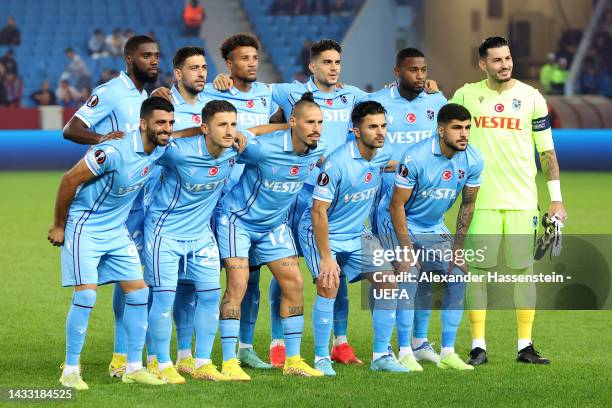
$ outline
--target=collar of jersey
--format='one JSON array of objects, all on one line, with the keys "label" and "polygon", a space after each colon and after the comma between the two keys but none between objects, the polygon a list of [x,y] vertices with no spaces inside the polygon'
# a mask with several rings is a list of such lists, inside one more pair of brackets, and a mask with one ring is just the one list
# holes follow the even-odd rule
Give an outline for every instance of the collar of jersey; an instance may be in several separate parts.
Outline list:
[{"label": "collar of jersey", "polygon": [[283,150],[286,152],[293,152],[293,148],[291,134],[291,130],[289,129],[284,132],[283,139]]},{"label": "collar of jersey", "polygon": [[[389,88],[390,97],[394,99],[403,98],[399,93],[399,85],[397,81],[395,81],[393,86]],[[427,97],[427,94],[424,89],[413,101],[407,101],[409,102],[413,102],[414,100],[423,98]]]},{"label": "collar of jersey", "polygon": [[306,84],[306,86],[309,92],[316,93],[320,93],[324,95],[332,95],[337,92],[338,92],[338,88],[334,88],[334,91],[330,93],[325,93],[320,90],[319,89],[316,85],[314,81],[314,77],[312,75],[309,80]]},{"label": "collar of jersey", "polygon": [[[356,140],[350,141],[351,145],[350,144],[351,157],[354,159],[363,159],[359,150]],[[378,153],[381,149],[382,148],[378,148],[377,147],[376,152],[370,161],[374,159],[374,158]]]},{"label": "collar of jersey", "polygon": [[137,88],[129,76],[123,71],[121,71],[119,75],[119,77],[128,89],[132,90]]},{"label": "collar of jersey", "polygon": [[[436,131],[432,137],[431,136],[432,141],[431,146],[432,153],[437,156],[442,156],[445,158],[447,157],[443,155],[441,151],[440,144],[440,138],[437,132]],[[458,151],[453,155],[451,159],[446,158],[448,159],[446,160],[451,160],[458,156],[461,152]]]},{"label": "collar of jersey", "polygon": [[230,94],[235,95],[241,93],[247,95],[255,91],[257,87],[257,82],[252,82],[250,91],[245,93],[241,91],[234,86],[231,87],[228,91]]},{"label": "collar of jersey", "polygon": [[144,149],[142,141],[140,129],[138,129],[132,133],[132,146],[134,150],[134,152],[140,153],[144,153]]},{"label": "collar of jersey", "polygon": [[173,85],[171,89],[172,96],[174,101],[176,105],[181,105],[185,103],[187,103],[186,102],[176,87],[176,85]]}]

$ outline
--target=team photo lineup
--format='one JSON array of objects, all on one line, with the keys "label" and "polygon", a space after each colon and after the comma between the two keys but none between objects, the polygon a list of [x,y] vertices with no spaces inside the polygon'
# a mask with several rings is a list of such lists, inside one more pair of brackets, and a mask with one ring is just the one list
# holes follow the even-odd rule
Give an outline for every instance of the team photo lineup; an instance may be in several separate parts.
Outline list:
[{"label": "team photo lineup", "polygon": [[[513,63],[509,42],[500,36],[484,38],[477,51],[483,80],[460,87],[448,101],[428,75],[427,56],[415,48],[399,49],[388,86],[371,93],[341,82],[341,45],[330,39],[315,40],[310,49],[310,78],[305,82],[265,84],[257,81],[259,41],[250,34],[234,34],[219,45],[229,73],[208,79],[205,49],[193,45],[173,51],[174,86],[147,93],[143,86],[156,80],[160,55],[159,43],[145,35],[134,35],[124,44],[125,72],[96,88],[63,129],[64,139],[91,146],[83,158],[61,177],[48,242],[61,248],[61,285],[74,289],[66,320],[66,354],[59,381],[65,387],[82,390],[97,386],[87,379],[87,360],[81,361],[89,320],[96,303],[98,285],[113,284],[114,338],[114,350],[108,350],[108,374],[125,383],[154,385],[183,384],[188,380],[248,381],[262,370],[282,369],[282,375],[310,377],[336,376],[336,366],[369,364],[369,369],[399,375],[431,369],[473,371],[489,361],[485,339],[486,285],[465,277],[485,274],[496,265],[499,247],[505,248],[507,266],[518,276],[533,272],[534,242],[512,241],[512,234],[535,235],[544,212],[551,235],[560,235],[567,215],[562,199],[560,177],[546,102],[538,90],[512,77]],[[373,342],[370,350],[354,350],[347,335],[349,283],[367,285]],[[517,304],[516,362],[537,365],[551,363],[535,349],[532,340],[535,304]],[[441,346],[437,351],[428,340],[432,286],[413,278],[424,272],[444,276],[444,301],[440,307]],[[259,304],[270,299],[270,355],[257,355],[253,346]],[[535,148],[548,186],[549,207],[538,211]],[[466,359],[455,351],[455,340],[465,309],[473,343],[458,346],[470,352]],[[314,362],[303,359],[302,333],[305,325],[313,326]],[[445,224],[444,216],[457,200],[459,207],[454,235]],[[269,287],[259,287],[264,264],[273,275]],[[420,256],[440,247],[451,253],[448,258]],[[403,251],[404,256],[374,261],[374,254]],[[304,291],[316,291],[312,309],[304,308]],[[222,361],[211,360],[216,336],[222,351]],[[486,256],[468,259],[468,251],[487,247]],[[313,284],[300,273],[300,256],[305,261]],[[391,347],[394,330],[397,334],[397,348]],[[170,350],[173,333],[176,337],[176,350]]]}]

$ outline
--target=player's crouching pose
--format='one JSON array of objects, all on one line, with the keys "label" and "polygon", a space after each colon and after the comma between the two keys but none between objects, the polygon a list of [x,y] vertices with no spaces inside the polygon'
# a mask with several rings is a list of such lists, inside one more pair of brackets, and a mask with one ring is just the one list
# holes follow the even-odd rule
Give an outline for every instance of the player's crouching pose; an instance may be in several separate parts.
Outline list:
[{"label": "player's crouching pose", "polygon": [[[402,282],[399,287],[408,293],[409,299],[398,302],[398,308],[414,310],[413,298],[418,284],[432,285],[429,281],[417,283],[423,274],[436,273],[449,275],[449,280],[445,284],[445,294],[441,312],[442,330],[442,347],[438,367],[442,369],[473,370],[472,366],[464,363],[454,351],[457,330],[462,317],[465,283],[462,278],[467,272],[466,263],[462,256],[463,244],[473,213],[483,165],[483,161],[479,151],[468,144],[471,116],[468,110],[458,104],[446,104],[438,113],[438,137],[424,140],[408,148],[398,166],[395,186],[392,193],[388,192],[379,206],[378,229],[381,239],[387,249],[407,248],[411,255],[397,260],[398,273],[409,273],[418,278],[414,282]],[[453,204],[461,190],[462,200],[457,219],[456,236],[454,242],[444,222],[444,214]],[[403,357],[413,361],[401,361],[402,365],[416,371],[423,370],[411,354]],[[409,318],[402,321],[407,325],[411,324],[413,319]],[[410,332],[410,327],[402,327],[406,332]],[[422,273],[416,273],[419,266]]]},{"label": "player's crouching pose", "polygon": [[259,264],[267,264],[280,285],[282,293],[280,312],[286,346],[287,356],[284,367],[284,375],[323,376],[321,372],[308,366],[300,357],[301,340],[304,321],[303,312],[303,287],[294,240],[290,229],[285,222],[287,211],[320,158],[326,147],[318,145],[323,119],[320,107],[313,101],[312,94],[307,93],[295,104],[290,121],[290,130],[276,132],[258,137],[249,143],[239,159],[246,167],[238,183],[222,200],[217,220],[217,235],[220,250],[227,274],[227,286],[221,305],[220,333],[224,360],[221,372],[235,380],[250,380],[249,375],[243,371],[236,356],[236,345],[240,322],[241,302],[244,296],[249,278],[249,256],[253,257]]},{"label": "player's crouching pose", "polygon": [[127,336],[127,366],[122,378],[123,382],[160,385],[165,383],[142,368],[142,354],[147,326],[147,303],[149,290],[142,278],[142,273],[137,249],[125,226],[130,209],[141,188],[145,185],[156,160],[163,154],[172,132],[173,118],[173,106],[164,99],[153,97],[143,101],[140,111],[140,128],[122,139],[109,141],[93,146],[81,160],[63,176],[56,200],[54,225],[49,230],[48,239],[54,246],[62,246],[62,286],[74,286],[74,292],[66,323],[66,359],[60,382],[63,386],[83,390],[89,388],[80,375],[79,358],[84,342],[90,315],[95,303],[97,286],[118,281],[125,294],[125,304],[123,320]]},{"label": "player's crouching pose", "polygon": [[194,323],[196,343],[195,352],[195,366],[191,374],[193,378],[227,382],[230,378],[220,373],[210,359],[212,347],[218,326],[218,307],[221,293],[220,282],[220,265],[218,249],[209,221],[220,197],[224,185],[230,174],[238,153],[233,147],[236,130],[236,109],[228,101],[211,101],[205,105],[202,111],[202,136],[173,140],[158,162],[164,167],[160,189],[147,213],[145,224],[145,280],[152,289],[152,305],[149,318],[150,334],[154,343],[159,365],[156,374],[167,383],[182,384],[186,381],[179,373],[170,359],[170,344],[172,328],[171,316],[178,280],[186,280],[194,284],[197,298]]},{"label": "player's crouching pose", "polygon": [[[373,285],[375,290],[394,289],[396,285],[383,277],[393,275],[391,264],[376,267],[372,261],[372,252],[381,246],[375,237],[365,229],[364,222],[368,216],[377,190],[381,183],[383,173],[392,155],[390,148],[384,148],[386,129],[385,108],[377,102],[370,101],[357,104],[351,113],[356,139],[335,150],[325,161],[313,193],[312,211],[305,211],[300,224],[300,240],[306,261],[316,283],[317,295],[313,308],[313,321],[315,341],[315,367],[327,375],[335,375],[329,355],[329,340],[332,328],[334,303],[338,290],[341,272],[351,283],[367,278]],[[374,334],[374,347],[371,369],[379,371],[404,372],[410,371],[399,365],[388,351],[388,344],[391,338],[395,321],[396,299],[381,299],[375,301],[372,314]],[[374,279],[375,273],[381,279]]]}]

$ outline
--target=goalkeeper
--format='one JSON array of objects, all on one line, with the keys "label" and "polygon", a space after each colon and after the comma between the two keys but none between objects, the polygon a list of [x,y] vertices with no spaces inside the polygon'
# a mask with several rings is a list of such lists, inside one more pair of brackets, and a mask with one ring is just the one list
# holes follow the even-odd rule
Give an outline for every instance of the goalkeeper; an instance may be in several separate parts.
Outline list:
[{"label": "goalkeeper", "polygon": [[[543,173],[547,179],[551,202],[547,214],[563,223],[566,217],[561,195],[558,164],[553,143],[546,102],[540,93],[532,87],[512,78],[513,62],[507,40],[501,37],[491,37],[484,40],[479,49],[479,68],[486,73],[486,79],[479,82],[468,84],[457,90],[451,101],[465,106],[472,113],[472,126],[470,143],[479,148],[485,160],[482,186],[478,195],[475,212],[468,233],[468,245],[475,249],[485,249],[484,261],[470,263],[470,273],[484,274],[497,265],[498,252],[503,242],[507,266],[516,274],[531,274],[533,269],[534,247],[539,218],[536,183],[535,179],[537,172],[534,154],[534,143],[538,152]],[[535,286],[531,284],[516,284],[515,289],[515,301],[518,330],[518,346],[517,361],[536,364],[548,364],[549,360],[543,357],[534,349],[532,341],[532,329],[535,313]],[[484,283],[469,284],[466,293],[466,304],[471,324],[472,348],[468,362],[474,366],[488,362],[485,339],[485,325],[487,302],[487,289]]]}]

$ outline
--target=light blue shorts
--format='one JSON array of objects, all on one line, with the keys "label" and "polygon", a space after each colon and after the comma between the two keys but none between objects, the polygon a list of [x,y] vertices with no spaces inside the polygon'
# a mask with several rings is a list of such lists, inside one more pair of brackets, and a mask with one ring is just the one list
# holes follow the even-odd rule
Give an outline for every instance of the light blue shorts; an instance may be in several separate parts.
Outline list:
[{"label": "light blue shorts", "polygon": [[290,227],[285,223],[272,230],[264,232],[253,231],[245,228],[234,221],[228,221],[229,217],[219,212],[217,220],[217,237],[221,259],[236,257],[249,258],[250,265],[259,265],[264,264],[288,257],[297,256],[297,250],[293,236]]},{"label": "light blue shorts", "polygon": [[178,281],[209,283],[219,283],[220,269],[220,263],[218,247],[212,231],[209,226],[209,234],[198,239],[182,241],[154,234],[148,227],[145,232],[146,249],[145,254],[145,280],[149,286],[155,287],[162,286],[176,287]]},{"label": "light blue shorts", "polygon": [[67,224],[65,231],[65,240],[61,250],[62,280],[62,286],[74,286],[88,284],[94,284],[101,285],[114,282],[138,280],[143,278],[142,274],[141,263],[136,246],[129,234],[127,228],[123,226],[107,231],[94,233],[86,232],[77,233],[72,224]]}]

